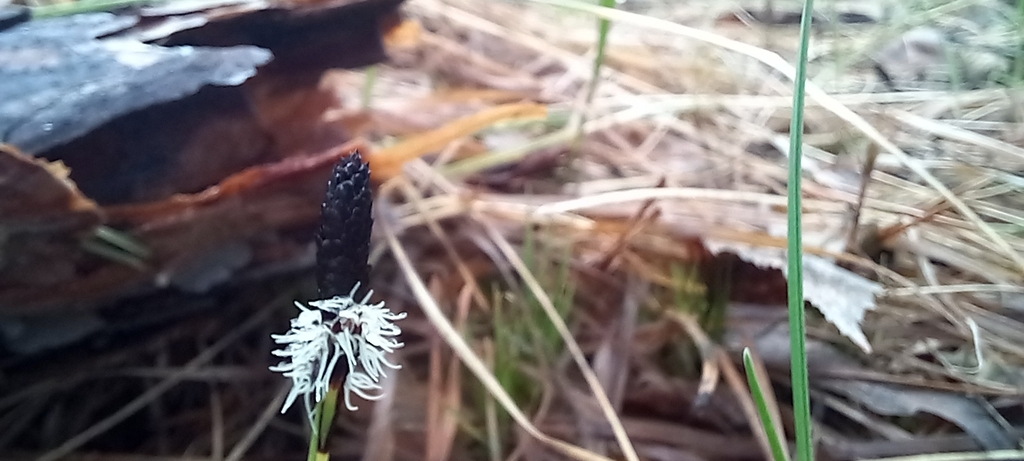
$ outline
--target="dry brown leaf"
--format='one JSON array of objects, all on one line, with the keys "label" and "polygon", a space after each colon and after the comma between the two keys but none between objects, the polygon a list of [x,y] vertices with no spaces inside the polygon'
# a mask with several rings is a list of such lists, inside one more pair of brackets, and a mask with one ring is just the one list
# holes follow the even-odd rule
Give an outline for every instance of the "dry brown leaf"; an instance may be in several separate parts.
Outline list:
[{"label": "dry brown leaf", "polygon": [[534,103],[514,103],[489,108],[471,115],[457,119],[439,128],[413,136],[396,145],[381,149],[368,156],[374,170],[374,179],[378,182],[385,181],[400,174],[402,165],[408,161],[439,150],[452,141],[472,134],[482,129],[504,120],[522,118],[536,118],[545,117],[547,113],[546,106]]},{"label": "dry brown leaf", "polygon": [[383,38],[385,46],[390,49],[393,48],[412,48],[417,46],[420,42],[422,34],[422,26],[418,21],[410,19],[405,19],[386,32]]},{"label": "dry brown leaf", "polygon": [[436,91],[422,102],[431,104],[444,103],[464,103],[469,102],[492,103],[509,103],[522,100],[528,96],[525,92],[500,89],[458,88],[449,88]]}]

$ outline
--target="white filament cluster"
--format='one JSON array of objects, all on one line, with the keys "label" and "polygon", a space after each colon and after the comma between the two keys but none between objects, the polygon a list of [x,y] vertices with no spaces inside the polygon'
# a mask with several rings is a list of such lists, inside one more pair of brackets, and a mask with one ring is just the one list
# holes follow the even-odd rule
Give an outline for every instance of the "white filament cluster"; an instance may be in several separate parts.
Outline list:
[{"label": "white filament cluster", "polygon": [[379,383],[385,375],[385,368],[400,369],[399,365],[389,362],[386,356],[404,345],[393,338],[402,332],[392,321],[404,318],[406,313],[396,314],[385,308],[384,303],[368,304],[372,290],[359,303],[353,298],[359,286],[358,282],[348,296],[336,296],[330,299],[310,302],[308,307],[296,302],[300,311],[297,317],[291,320],[289,331],[281,335],[271,335],[273,341],[285,347],[271,352],[285,360],[269,369],[281,373],[292,380],[292,387],[282,408],[282,414],[302,395],[308,416],[312,418],[312,406],[326,396],[334,369],[340,359],[344,356],[348,370],[343,387],[345,406],[352,411],[359,409],[351,403],[351,392],[369,400],[379,399],[384,395],[369,393],[382,388]]}]

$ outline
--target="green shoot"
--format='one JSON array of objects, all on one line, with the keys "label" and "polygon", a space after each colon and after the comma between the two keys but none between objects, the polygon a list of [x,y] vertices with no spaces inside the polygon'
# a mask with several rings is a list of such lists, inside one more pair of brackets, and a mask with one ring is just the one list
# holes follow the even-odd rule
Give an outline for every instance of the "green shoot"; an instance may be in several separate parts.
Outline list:
[{"label": "green shoot", "polygon": [[379,65],[373,65],[366,69],[364,76],[364,82],[362,90],[362,106],[363,110],[369,110],[372,106],[373,93],[378,77],[379,69]]},{"label": "green shoot", "polygon": [[[495,350],[494,365],[494,374],[498,381],[517,403],[521,405],[532,400],[536,397],[533,393],[536,387],[531,384],[528,377],[523,374],[520,368],[524,362],[531,347],[525,333],[530,326],[518,305],[510,303],[499,288],[495,292],[492,305],[493,309],[492,326]],[[507,415],[502,412],[499,416],[499,425],[503,433],[509,422]]]},{"label": "green shoot", "polygon": [[[490,329],[493,336],[493,373],[497,380],[521,408],[533,410],[541,403],[544,387],[539,383],[546,378],[537,374],[550,369],[564,346],[558,331],[548,319],[540,302],[530,291],[520,291],[497,282],[492,285]],[[551,243],[551,239],[537,233],[542,231],[527,225],[521,252],[522,260],[544,285],[544,290],[550,294],[556,311],[564,320],[569,314],[575,293],[570,264],[569,266],[571,246]],[[501,412],[496,415],[493,433],[485,434],[489,456],[493,458],[502,447],[495,444],[495,439],[504,442],[514,439],[509,414]],[[483,414],[484,422],[492,419]],[[481,399],[490,399],[485,394]]]},{"label": "green shoot", "polygon": [[[586,103],[589,104],[595,95],[605,57],[607,42],[607,38],[610,31],[611,21],[602,18],[598,20],[598,40],[591,78],[587,94]],[[615,8],[616,4],[616,0],[600,0],[601,7]]]},{"label": "green shoot", "polygon": [[327,442],[334,419],[337,407],[337,402],[340,386],[332,384],[329,389],[327,395],[316,406],[314,410],[314,422],[311,433],[309,446],[308,461],[328,461],[330,457],[327,447]]},{"label": "green shoot", "polygon": [[159,3],[152,0],[87,0],[85,1],[56,3],[32,8],[32,17],[36,19],[75,15],[85,13],[109,11],[134,6],[144,6]]},{"label": "green shoot", "polygon": [[[499,461],[503,459],[501,449],[502,445],[499,424],[497,406],[494,398],[484,392],[483,398],[484,402],[484,413],[486,440],[488,454],[491,461]],[[492,371],[494,368],[494,342],[484,340],[482,344],[487,365]],[[492,306],[498,305],[496,301]]]},{"label": "green shoot", "polygon": [[99,226],[95,231],[94,236],[98,239],[114,246],[142,259],[148,259],[151,255],[151,251],[140,242],[129,235],[106,226]]},{"label": "green shoot", "polygon": [[1024,49],[1021,45],[1024,41],[1024,12],[1024,0],[1017,0],[1017,5],[1015,21],[1017,25],[1017,43],[1015,55],[1013,60],[1012,83],[1019,86],[1024,80]]},{"label": "green shoot", "polygon": [[764,389],[757,374],[749,348],[744,348],[743,354],[743,358],[748,384],[757,407],[759,417],[761,424],[765,431],[771,448],[774,461],[789,461],[789,457],[786,452],[782,435],[778,432],[769,411]]},{"label": "green shoot", "polygon": [[797,457],[798,461],[810,461],[814,460],[809,397],[809,383],[806,353],[806,325],[803,290],[802,207],[801,200],[802,144],[805,86],[807,75],[807,64],[813,12],[813,0],[804,0],[801,22],[799,54],[794,85],[794,97],[792,121],[790,131],[788,195],[788,295],[791,354],[791,364]]},{"label": "green shoot", "polygon": [[94,232],[92,236],[81,241],[80,246],[83,250],[114,262],[120,263],[141,271],[147,270],[146,260],[151,256],[150,250],[133,238],[126,234],[105,226],[100,226]]},{"label": "green shoot", "polygon": [[[597,47],[593,64],[591,78],[587,90],[584,107],[589,107],[595,95],[600,79],[601,70],[603,66],[605,57],[608,36],[610,31],[611,23],[608,19],[602,18],[598,20],[598,35]],[[581,113],[576,117],[574,117],[572,125],[575,135],[575,144],[577,147],[583,136],[583,123],[585,116]],[[600,6],[610,8],[616,7],[616,0],[600,0]]]},{"label": "green shoot", "polygon": [[704,320],[708,312],[707,291],[695,265],[684,266],[674,262],[670,267],[673,290],[674,305],[685,313]]}]

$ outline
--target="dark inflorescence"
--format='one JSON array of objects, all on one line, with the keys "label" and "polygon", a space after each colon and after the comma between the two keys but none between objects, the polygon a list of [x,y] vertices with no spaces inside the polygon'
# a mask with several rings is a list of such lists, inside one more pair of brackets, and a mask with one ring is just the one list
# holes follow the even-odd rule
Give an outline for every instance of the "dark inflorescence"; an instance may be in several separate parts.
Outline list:
[{"label": "dark inflorescence", "polygon": [[368,262],[371,232],[373,224],[372,211],[372,196],[369,166],[358,151],[341,160],[335,167],[329,180],[322,211],[321,225],[317,237],[317,264],[316,273],[320,299],[327,299],[336,296],[347,296],[359,282],[365,284],[369,274]]}]

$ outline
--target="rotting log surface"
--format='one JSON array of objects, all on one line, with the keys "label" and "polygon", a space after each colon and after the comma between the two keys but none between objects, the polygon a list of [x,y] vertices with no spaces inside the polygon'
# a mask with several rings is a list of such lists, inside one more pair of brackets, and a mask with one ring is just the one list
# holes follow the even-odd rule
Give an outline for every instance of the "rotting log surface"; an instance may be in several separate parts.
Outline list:
[{"label": "rotting log surface", "polygon": [[[243,272],[290,265],[302,258],[302,248],[312,240],[322,188],[308,189],[309,176],[326,178],[328,168],[318,162],[347,154],[351,137],[342,126],[323,122],[322,113],[337,106],[332,94],[317,87],[323,70],[371,65],[386,59],[382,34],[397,22],[400,0],[360,0],[257,3],[240,0],[241,5],[155,13],[155,9],[90,14],[18,24],[0,32],[0,112],[0,140],[36,158],[44,169],[70,171],[70,178],[55,178],[50,182],[68,181],[99,207],[99,222],[138,238],[154,254],[142,271],[86,252],[77,243],[91,234],[88,228],[44,233],[27,228],[0,244],[0,295],[0,314],[19,315],[97,308],[126,297],[148,293],[174,283],[179,271],[195,269],[214,250],[230,244],[247,246],[252,262],[232,271]],[[39,208],[18,217],[39,226],[67,221],[66,210]],[[162,28],[185,16],[205,18],[195,26]],[[20,77],[45,74],[46,79],[21,84],[3,75]],[[250,179],[273,174],[272,182]]]},{"label": "rotting log surface", "polygon": [[179,99],[193,94],[206,85],[238,85],[254,74],[256,67],[270,61],[270,52],[251,46],[241,46],[228,48],[158,47],[131,40],[95,39],[128,28],[136,23],[136,18],[98,13],[26,22],[0,33],[0,141],[13,145],[30,154],[38,154],[79,137],[117,117],[156,104]]}]

